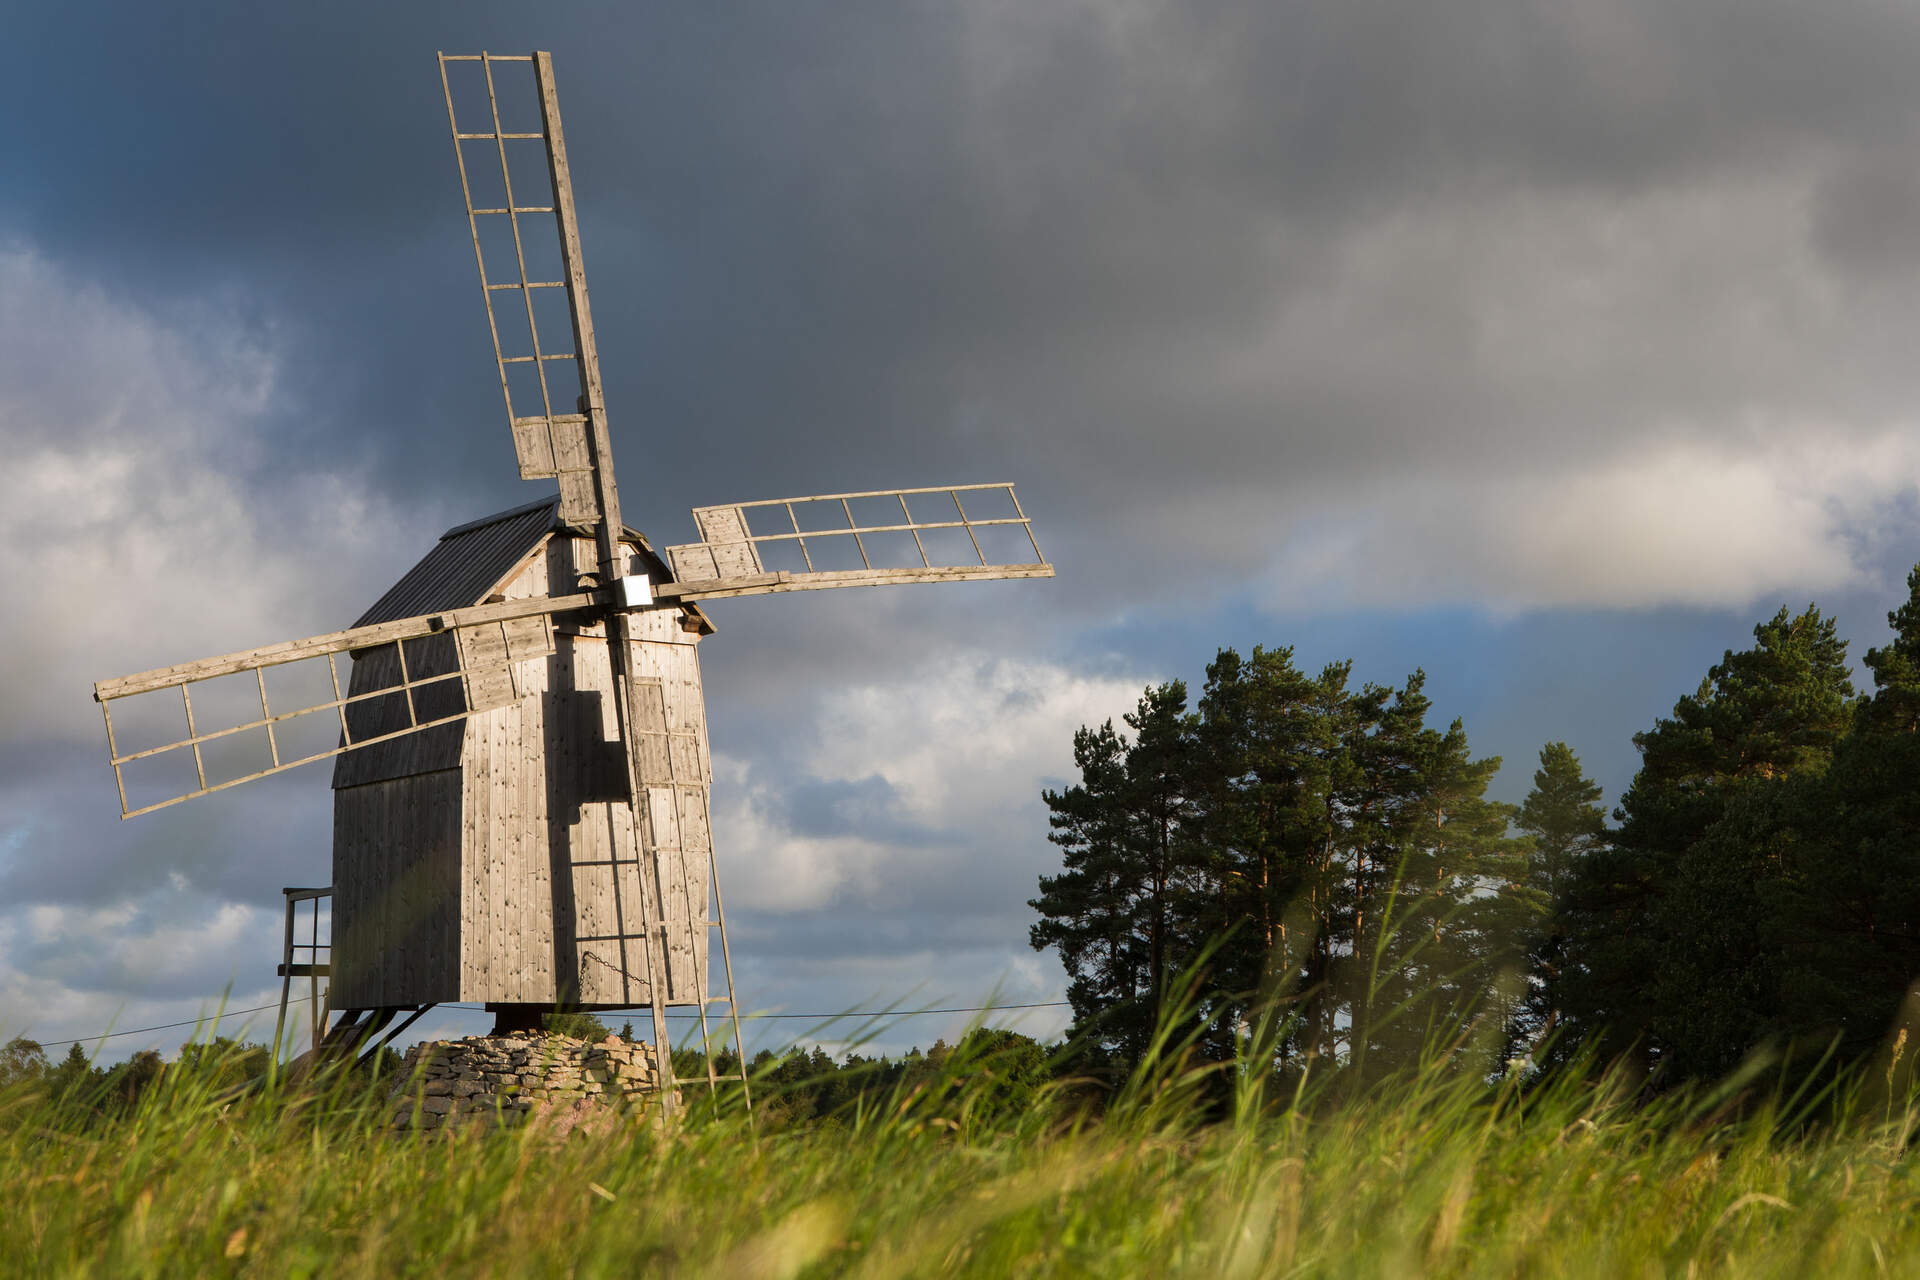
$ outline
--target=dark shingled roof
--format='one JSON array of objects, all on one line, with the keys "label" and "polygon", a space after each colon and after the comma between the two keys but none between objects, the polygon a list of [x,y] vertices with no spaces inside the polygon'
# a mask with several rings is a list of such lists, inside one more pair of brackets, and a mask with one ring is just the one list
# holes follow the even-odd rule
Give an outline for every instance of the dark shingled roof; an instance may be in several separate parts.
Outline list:
[{"label": "dark shingled roof", "polygon": [[449,529],[437,545],[352,624],[356,627],[467,607],[479,602],[555,528],[558,495]]}]

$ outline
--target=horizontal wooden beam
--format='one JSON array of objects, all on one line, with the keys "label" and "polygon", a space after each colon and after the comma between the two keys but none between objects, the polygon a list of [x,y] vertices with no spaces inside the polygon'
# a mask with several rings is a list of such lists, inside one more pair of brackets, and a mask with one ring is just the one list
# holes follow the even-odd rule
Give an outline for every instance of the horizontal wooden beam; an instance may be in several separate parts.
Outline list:
[{"label": "horizontal wooden beam", "polygon": [[604,605],[610,597],[604,590],[557,597],[539,597],[488,604],[359,627],[188,662],[95,683],[94,699],[102,702],[240,672],[430,635],[458,627],[564,612]]},{"label": "horizontal wooden beam", "polygon": [[652,589],[656,598],[683,601],[812,590],[984,580],[1044,578],[1054,577],[1053,565],[1044,562],[1035,564],[894,568],[804,573],[780,572],[733,578],[708,579],[657,585]]}]

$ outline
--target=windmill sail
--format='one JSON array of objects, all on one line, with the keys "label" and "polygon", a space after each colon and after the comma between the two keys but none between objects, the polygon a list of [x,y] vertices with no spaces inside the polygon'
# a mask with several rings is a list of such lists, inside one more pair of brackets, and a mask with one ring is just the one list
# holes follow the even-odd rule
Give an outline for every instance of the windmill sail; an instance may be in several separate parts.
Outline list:
[{"label": "windmill sail", "polygon": [[[653,588],[659,597],[686,600],[850,587],[1053,576],[1011,483],[1003,483],[815,495],[699,508],[692,512],[702,540],[665,549],[676,581]],[[988,503],[1009,515],[981,514]],[[783,552],[786,566],[776,568],[772,557]]]},{"label": "windmill sail", "polygon": [[[598,593],[516,600],[390,621],[180,664],[95,683],[93,696],[102,706],[123,819],[409,733],[457,721],[509,704],[521,696],[521,665],[555,653],[551,616],[603,603]],[[175,690],[180,699],[158,729],[131,741],[125,718],[116,730],[113,706],[136,704],[151,718],[153,699]],[[268,688],[269,670],[302,667],[303,685],[320,693],[293,698]],[[337,659],[342,654],[372,660],[382,677],[343,685]],[[156,778],[159,794],[129,794],[128,766],[175,766]],[[206,696],[219,686],[228,714],[210,719]],[[249,695],[237,714],[230,708],[236,679]],[[325,729],[328,738],[315,742],[314,728]],[[196,711],[195,691],[204,696]]]},{"label": "windmill sail", "polygon": [[[487,317],[521,477],[559,479],[562,518],[575,525],[619,527],[596,344],[586,286],[570,175],[549,54],[440,56],[440,71]],[[503,127],[495,65],[532,63],[539,101],[540,129],[516,131]],[[463,129],[448,71],[449,63],[478,63],[486,86],[487,110]],[[538,144],[546,181],[528,191],[528,167],[518,166],[522,184],[516,189],[510,152]],[[567,333],[550,316],[544,330],[536,300],[544,290],[560,290],[566,301]],[[558,263],[555,280],[529,269],[529,259]],[[476,203],[476,184],[500,201]]]}]

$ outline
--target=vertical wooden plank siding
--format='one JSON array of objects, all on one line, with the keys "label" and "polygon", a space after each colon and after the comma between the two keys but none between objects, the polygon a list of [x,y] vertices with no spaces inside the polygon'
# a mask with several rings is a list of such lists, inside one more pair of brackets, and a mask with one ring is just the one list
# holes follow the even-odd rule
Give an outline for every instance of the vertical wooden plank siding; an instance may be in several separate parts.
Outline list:
[{"label": "vertical wooden plank siding", "polygon": [[452,770],[401,777],[335,792],[332,1006],[338,1009],[457,1000],[461,904],[457,890],[461,853],[461,774]]},{"label": "vertical wooden plank siding", "polygon": [[[448,1001],[635,1006],[649,1003],[642,922],[650,915],[664,921],[667,1002],[693,1004],[706,990],[711,765],[695,635],[680,629],[681,610],[670,606],[636,615],[630,666],[653,700],[649,722],[664,734],[649,766],[640,832],[629,818],[605,628],[556,617],[554,653],[517,666],[519,699],[464,722],[460,770],[415,775],[336,791],[335,874],[336,1008]],[[597,571],[598,552],[592,539],[555,535],[501,590],[508,600],[572,589],[577,573]]]},{"label": "vertical wooden plank siding", "polygon": [[[508,838],[515,816],[508,812],[513,769],[513,754],[507,750],[505,712],[496,712],[481,719],[487,738],[487,768],[484,772],[469,770],[470,784],[484,788],[486,823],[483,830],[488,849],[501,849],[509,869],[516,866],[516,849]],[[528,894],[521,891],[520,877],[510,874],[505,883],[495,888],[508,896],[509,915],[515,922],[510,936],[518,940],[525,939]],[[522,990],[529,987],[523,957],[516,956],[507,970],[509,985],[500,999],[522,1000]]]}]

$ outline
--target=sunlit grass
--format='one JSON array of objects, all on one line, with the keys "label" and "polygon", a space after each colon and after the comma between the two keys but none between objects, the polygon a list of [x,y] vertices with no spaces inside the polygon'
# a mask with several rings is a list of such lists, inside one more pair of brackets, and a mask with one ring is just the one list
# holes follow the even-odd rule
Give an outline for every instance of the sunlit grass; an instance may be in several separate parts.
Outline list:
[{"label": "sunlit grass", "polygon": [[662,1132],[646,1124],[394,1138],[375,1095],[283,1087],[235,1098],[176,1074],[120,1119],[86,1120],[73,1102],[22,1089],[0,1096],[0,1255],[13,1273],[57,1275],[357,1275],[616,1276],[651,1273],[724,1276],[889,1275],[1821,1276],[1920,1272],[1920,1183],[1906,1154],[1916,1119],[1855,1085],[1851,1107],[1817,1106],[1852,1119],[1809,1126],[1809,1099],[1768,1101],[1764,1070],[1709,1094],[1645,1104],[1602,1076],[1526,1090],[1437,1064],[1356,1090],[1330,1075],[1281,1096],[1236,1068],[1196,1065],[1165,1043],[1159,1058],[1102,1113],[1074,1106],[1071,1088],[1009,1113],[992,1059],[957,1053],[909,1085],[827,1122],[780,1124],[778,1096],[762,1096],[757,1128],[736,1108],[694,1113]]}]

